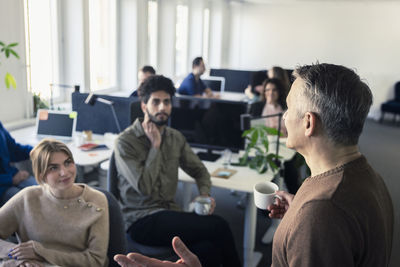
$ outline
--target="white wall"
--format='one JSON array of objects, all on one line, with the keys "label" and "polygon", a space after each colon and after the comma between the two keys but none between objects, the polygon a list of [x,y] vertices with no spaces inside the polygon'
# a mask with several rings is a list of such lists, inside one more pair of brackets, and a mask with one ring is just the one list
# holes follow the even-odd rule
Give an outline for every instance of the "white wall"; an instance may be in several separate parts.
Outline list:
[{"label": "white wall", "polygon": [[[11,122],[25,118],[30,114],[32,106],[32,96],[27,93],[27,86],[25,66],[25,52],[24,17],[23,0],[0,0],[0,40],[7,44],[15,42],[20,43],[15,49],[21,58],[18,60],[11,56],[7,61],[4,55],[1,56],[0,61],[0,121],[4,123]],[[7,90],[5,86],[4,79],[6,72],[10,73],[15,77],[17,84],[17,88]]]},{"label": "white wall", "polygon": [[287,68],[293,68],[299,64],[309,64],[318,61],[344,65],[356,69],[358,74],[368,82],[374,95],[374,103],[369,116],[379,117],[380,104],[393,96],[393,84],[400,79],[400,17],[398,13],[400,9],[400,2],[386,2],[360,1],[352,2],[338,1],[310,2],[306,1],[279,3],[279,1],[272,1],[266,4],[247,4],[235,3],[231,4],[231,33],[229,57],[229,67],[241,69],[253,69],[268,68],[274,65],[278,65]]}]

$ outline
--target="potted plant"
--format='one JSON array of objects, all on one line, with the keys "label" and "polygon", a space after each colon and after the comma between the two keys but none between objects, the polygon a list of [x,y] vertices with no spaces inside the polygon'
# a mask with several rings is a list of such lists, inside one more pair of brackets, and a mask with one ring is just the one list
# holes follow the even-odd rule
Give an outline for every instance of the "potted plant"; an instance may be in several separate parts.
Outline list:
[{"label": "potted plant", "polygon": [[[7,45],[3,42],[0,41],[0,56],[1,58],[1,54],[4,53],[7,59],[8,58],[12,55],[18,59],[19,59],[19,56],[16,51],[13,50],[14,47],[18,45],[18,43],[12,43]],[[16,82],[14,76],[12,75],[8,72],[6,72],[5,77],[5,84],[7,89],[11,88],[9,87],[12,86],[15,90],[16,86]]]},{"label": "potted plant", "polygon": [[49,105],[48,104],[45,100],[41,98],[40,93],[36,94],[37,93],[33,93],[33,100],[34,116],[36,116],[38,110],[41,109],[49,109]]},{"label": "potted plant", "polygon": [[239,160],[239,165],[242,166],[247,166],[247,165],[251,168],[256,170],[260,173],[265,173],[268,169],[270,167],[272,171],[277,172],[280,168],[277,163],[282,157],[278,156],[274,153],[269,153],[269,146],[268,135],[275,135],[279,134],[277,129],[267,127],[263,125],[256,125],[247,130],[243,132],[242,137],[247,138],[247,143],[244,154]]}]

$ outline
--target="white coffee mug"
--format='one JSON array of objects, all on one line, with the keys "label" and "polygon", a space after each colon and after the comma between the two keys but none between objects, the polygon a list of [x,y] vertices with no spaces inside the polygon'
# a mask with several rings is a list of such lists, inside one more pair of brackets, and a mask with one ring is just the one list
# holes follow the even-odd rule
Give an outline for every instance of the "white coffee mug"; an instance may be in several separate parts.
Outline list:
[{"label": "white coffee mug", "polygon": [[207,215],[209,214],[211,209],[212,201],[210,197],[200,196],[196,198],[194,204],[194,210],[196,214],[201,215]]},{"label": "white coffee mug", "polygon": [[280,188],[274,183],[270,182],[266,181],[267,182],[263,182],[257,183],[254,187],[254,200],[256,207],[260,208],[261,209],[266,210],[268,206],[273,204],[275,200],[275,198],[280,198],[274,193]]}]

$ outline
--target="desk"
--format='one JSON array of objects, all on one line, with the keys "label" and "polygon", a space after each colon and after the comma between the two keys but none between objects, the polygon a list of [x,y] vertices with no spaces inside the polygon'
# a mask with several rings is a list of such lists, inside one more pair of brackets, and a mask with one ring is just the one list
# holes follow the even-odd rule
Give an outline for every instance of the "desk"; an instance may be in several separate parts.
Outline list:
[{"label": "desk", "polygon": [[[106,160],[111,156],[112,150],[108,149],[102,149],[90,151],[83,151],[76,147],[74,143],[71,141],[66,143],[68,147],[71,151],[74,157],[74,160],[77,165],[82,167],[89,166],[97,165]],[[20,144],[28,144],[34,146],[40,142],[41,138],[38,138],[35,133],[36,128],[34,126],[15,130],[10,132],[11,136]],[[94,142],[99,142],[100,144],[103,140],[103,135],[93,135]]]},{"label": "desk", "polygon": [[[264,181],[270,181],[274,178],[274,174],[269,170],[263,174],[259,174],[258,172],[247,167],[233,166],[229,166],[229,169],[234,169],[238,172],[228,179],[212,177],[211,176],[212,186],[222,188],[244,192],[247,194],[247,202],[245,212],[243,247],[244,267],[255,267],[261,259],[262,253],[254,251],[255,243],[257,210],[254,203],[253,187],[256,183]],[[183,205],[184,210],[188,211],[188,204],[191,199],[192,187],[196,181],[179,168],[179,180],[184,182]],[[283,139],[280,145],[280,155],[285,159],[289,159],[294,156],[295,152],[284,145],[286,139]],[[222,167],[221,159],[219,159],[215,162],[203,162],[210,173],[211,173],[218,168]],[[271,147],[277,144],[271,141]]]},{"label": "desk", "polygon": [[220,99],[224,100],[237,101],[246,102],[246,95],[244,93],[232,92],[227,92],[225,91],[220,93]]}]

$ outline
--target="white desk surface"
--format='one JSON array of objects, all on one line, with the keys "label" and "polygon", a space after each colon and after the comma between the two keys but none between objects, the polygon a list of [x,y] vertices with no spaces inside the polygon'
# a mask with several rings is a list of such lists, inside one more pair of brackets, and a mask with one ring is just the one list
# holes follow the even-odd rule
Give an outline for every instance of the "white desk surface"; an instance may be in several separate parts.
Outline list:
[{"label": "white desk surface", "polygon": [[[76,146],[73,141],[68,141],[70,142],[65,142],[73,154],[75,163],[80,166],[90,166],[99,164],[107,159],[111,156],[112,150],[107,148],[94,150],[90,151],[83,151]],[[34,146],[40,142],[41,138],[38,138],[35,133],[35,126],[31,126],[33,127],[29,127],[16,130],[10,132],[11,136],[20,144],[28,144]],[[103,135],[93,135],[93,143],[99,143],[99,144],[103,142]]]},{"label": "white desk surface", "polygon": [[225,100],[237,101],[241,101],[245,102],[246,96],[244,93],[233,92],[229,92],[225,91],[218,94],[220,94],[220,99]]}]

